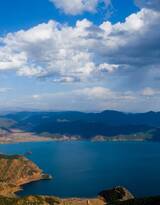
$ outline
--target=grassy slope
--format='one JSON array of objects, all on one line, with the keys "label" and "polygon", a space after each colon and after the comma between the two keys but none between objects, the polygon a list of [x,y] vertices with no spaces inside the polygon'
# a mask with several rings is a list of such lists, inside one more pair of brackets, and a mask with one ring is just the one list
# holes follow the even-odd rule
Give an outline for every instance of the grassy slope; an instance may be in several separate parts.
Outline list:
[{"label": "grassy slope", "polygon": [[0,195],[6,195],[11,194],[16,192],[20,189],[19,185],[20,186],[27,183],[38,180],[43,179],[45,176],[40,168],[33,163],[33,162],[22,156],[16,155],[8,156],[0,154]]}]

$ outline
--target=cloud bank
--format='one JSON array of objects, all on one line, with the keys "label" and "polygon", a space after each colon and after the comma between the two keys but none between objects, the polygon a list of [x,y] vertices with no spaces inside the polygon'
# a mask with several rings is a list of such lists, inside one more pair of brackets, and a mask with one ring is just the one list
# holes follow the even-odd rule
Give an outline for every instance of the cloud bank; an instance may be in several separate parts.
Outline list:
[{"label": "cloud bank", "polygon": [[30,110],[30,109],[51,110],[60,110],[58,111],[67,110],[92,111],[101,111],[107,109],[121,110],[128,112],[139,112],[151,110],[154,106],[154,110],[159,110],[160,96],[160,89],[155,89],[148,87],[135,92],[127,90],[128,91],[118,91],[110,89],[105,87],[99,86],[90,87],[75,89],[68,91],[44,92],[35,93],[31,96],[29,95],[21,96],[21,98],[13,98],[12,101],[2,102],[1,100],[0,105],[11,107],[17,107],[17,105],[22,105],[24,110],[24,108]]},{"label": "cloud bank", "polygon": [[160,18],[160,12],[152,9],[143,8],[138,13],[128,16],[124,23],[111,24],[108,20],[98,26],[85,19],[77,22],[75,26],[64,25],[52,20],[47,23],[40,24],[28,30],[23,30],[13,33],[9,33],[5,36],[0,38],[0,72],[10,71],[15,72],[19,75],[38,78],[39,79],[50,78],[51,81],[58,82],[93,82],[100,79],[105,81],[109,76],[119,76],[120,79],[124,76],[130,79],[138,77],[141,84],[140,78],[146,79],[149,82],[160,78],[160,30],[159,26]]}]

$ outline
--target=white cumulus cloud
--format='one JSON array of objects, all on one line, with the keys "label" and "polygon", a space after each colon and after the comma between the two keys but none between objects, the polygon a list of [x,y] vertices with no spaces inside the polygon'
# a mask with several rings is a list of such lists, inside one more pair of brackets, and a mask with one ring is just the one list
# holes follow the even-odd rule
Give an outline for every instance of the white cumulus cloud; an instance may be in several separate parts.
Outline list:
[{"label": "white cumulus cloud", "polygon": [[82,14],[84,12],[89,12],[93,13],[96,12],[98,4],[101,2],[103,2],[107,8],[111,3],[110,0],[50,0],[56,7],[57,8],[61,10],[65,13],[67,14],[74,15]]},{"label": "white cumulus cloud", "polygon": [[[120,77],[123,76],[128,76],[130,79],[130,83],[132,83],[132,76],[140,78],[143,72],[143,80],[148,74],[147,83],[157,77],[158,79],[158,71],[160,68],[160,31],[159,27],[160,17],[160,12],[153,10],[144,8],[137,13],[133,14],[126,18],[125,22],[121,23],[112,24],[108,21],[103,22],[101,25],[95,25],[92,22],[85,19],[77,22],[75,26],[64,25],[52,20],[47,23],[43,23],[27,30],[23,30],[13,33],[9,33],[5,36],[0,38],[0,72],[9,71],[7,70],[15,71],[18,75],[22,75],[30,77],[43,78],[49,78],[55,82],[68,82],[89,81],[89,82],[101,79],[106,80],[108,76],[115,75]],[[137,84],[143,82],[140,80]]]}]

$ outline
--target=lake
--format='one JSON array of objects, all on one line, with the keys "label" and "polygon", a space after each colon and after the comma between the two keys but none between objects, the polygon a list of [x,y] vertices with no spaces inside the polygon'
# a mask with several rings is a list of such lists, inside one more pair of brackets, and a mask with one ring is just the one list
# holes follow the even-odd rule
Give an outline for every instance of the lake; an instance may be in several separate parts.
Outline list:
[{"label": "lake", "polygon": [[85,141],[83,142],[49,142],[27,143],[4,145],[0,145],[0,152],[8,154],[23,154],[28,151],[32,151],[32,155],[27,156],[32,160],[47,173],[53,176],[53,180],[41,181],[35,182],[24,186],[24,191],[20,192],[19,195],[24,196],[24,195],[33,194],[54,195],[62,197],[95,197],[100,191],[120,185],[127,188],[138,197],[152,195],[160,195],[160,143],[144,142],[93,142]]}]

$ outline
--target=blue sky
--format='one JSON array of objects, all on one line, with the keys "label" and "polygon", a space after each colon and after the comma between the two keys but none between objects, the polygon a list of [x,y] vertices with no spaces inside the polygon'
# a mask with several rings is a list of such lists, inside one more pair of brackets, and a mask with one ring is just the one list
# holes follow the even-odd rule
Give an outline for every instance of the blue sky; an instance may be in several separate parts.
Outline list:
[{"label": "blue sky", "polygon": [[160,28],[159,24],[160,18],[160,7],[159,0],[128,0],[124,1],[116,0],[71,0],[17,0],[13,1],[7,0],[1,0],[0,5],[0,110],[70,110],[93,111],[100,111],[106,109],[112,109],[130,112],[142,112],[150,110],[159,110],[160,96]]},{"label": "blue sky", "polygon": [[[18,0],[13,1],[7,0],[2,0],[0,3],[0,30],[1,34],[4,34],[8,32],[13,32],[22,29],[28,29],[39,24],[44,22],[48,22],[51,19],[64,23],[66,23],[66,22],[71,25],[74,25],[77,20],[80,19],[86,18],[98,24],[104,21],[105,15],[106,12],[101,11],[101,12],[95,14],[87,12],[81,15],[76,15],[74,16],[70,15],[66,15],[62,12],[59,12],[53,4],[48,0],[22,0],[24,1]],[[124,21],[126,17],[130,15],[130,14],[139,10],[139,8],[135,5],[133,0],[126,0],[123,4],[122,2],[124,1],[114,0],[112,3],[114,7],[114,11],[113,15],[111,15],[109,19],[113,22]]]}]

